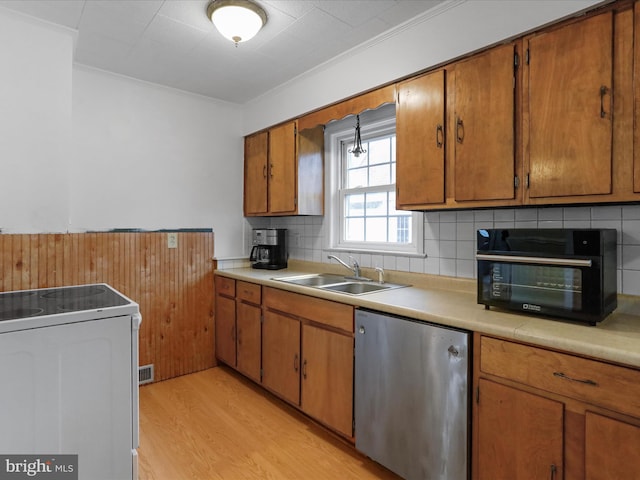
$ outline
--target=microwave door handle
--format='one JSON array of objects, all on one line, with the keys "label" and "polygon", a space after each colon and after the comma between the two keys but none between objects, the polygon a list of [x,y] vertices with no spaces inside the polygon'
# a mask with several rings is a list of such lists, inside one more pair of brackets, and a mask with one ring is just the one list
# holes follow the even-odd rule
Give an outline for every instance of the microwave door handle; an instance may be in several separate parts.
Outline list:
[{"label": "microwave door handle", "polygon": [[524,264],[537,264],[570,267],[592,267],[592,260],[588,259],[568,259],[564,258],[542,257],[515,256],[507,255],[483,254],[477,252],[476,257],[477,260],[483,260],[500,262]]}]

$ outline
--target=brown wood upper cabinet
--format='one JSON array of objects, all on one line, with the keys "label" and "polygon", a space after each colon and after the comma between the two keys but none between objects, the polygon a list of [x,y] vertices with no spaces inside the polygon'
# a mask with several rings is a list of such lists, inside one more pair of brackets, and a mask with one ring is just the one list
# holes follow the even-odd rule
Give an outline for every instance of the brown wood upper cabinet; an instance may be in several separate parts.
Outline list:
[{"label": "brown wood upper cabinet", "polygon": [[454,74],[452,78],[454,101],[453,114],[450,119],[450,139],[448,153],[452,154],[453,168],[453,197],[456,202],[504,200],[515,199],[516,155],[515,130],[516,44],[507,44],[473,56],[454,65]]},{"label": "brown wood upper cabinet", "polygon": [[244,212],[245,216],[310,215],[321,215],[323,211],[323,148],[324,142],[322,126],[298,132],[295,120],[261,132],[245,137]]},{"label": "brown wood upper cabinet", "polygon": [[402,82],[397,87],[396,122],[396,198],[397,208],[413,209],[432,204],[442,204],[445,200],[445,151],[444,147],[445,137],[445,70],[441,70]]},{"label": "brown wood upper cabinet", "polygon": [[525,91],[524,100],[525,128],[528,139],[527,160],[525,164],[528,181],[527,197],[533,204],[538,199],[587,195],[609,195],[612,191],[613,90],[613,12],[607,12],[553,30],[526,38],[527,60],[525,67]]},{"label": "brown wood upper cabinet", "polygon": [[396,114],[397,158],[397,208],[412,210],[449,207],[516,204],[522,201],[516,197],[517,174],[515,117],[516,107],[516,61],[517,45],[510,42],[428,74],[402,82],[397,85],[398,98]]}]

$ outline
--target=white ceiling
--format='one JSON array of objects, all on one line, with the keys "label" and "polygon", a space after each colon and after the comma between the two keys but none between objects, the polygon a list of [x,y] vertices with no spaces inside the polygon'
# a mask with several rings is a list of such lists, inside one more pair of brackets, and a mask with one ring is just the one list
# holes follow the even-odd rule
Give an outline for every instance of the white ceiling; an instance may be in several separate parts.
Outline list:
[{"label": "white ceiling", "polygon": [[0,6],[77,30],[78,32],[75,62],[124,75],[236,103],[244,103],[303,73],[355,47],[363,48],[370,40],[383,34],[390,34],[408,21],[446,0],[255,0],[267,11],[268,23],[255,38],[237,46],[220,35],[206,16],[206,10],[209,0],[0,0]]}]

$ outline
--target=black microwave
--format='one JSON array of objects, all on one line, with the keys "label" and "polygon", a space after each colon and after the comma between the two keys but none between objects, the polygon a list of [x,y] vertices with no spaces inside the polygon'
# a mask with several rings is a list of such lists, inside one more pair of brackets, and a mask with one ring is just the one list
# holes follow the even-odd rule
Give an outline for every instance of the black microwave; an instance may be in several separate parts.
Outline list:
[{"label": "black microwave", "polygon": [[617,233],[615,229],[479,229],[477,233],[477,255],[478,302],[488,309],[492,306],[531,314],[553,316],[580,321],[593,325],[602,320],[617,307],[617,250],[616,243]]}]

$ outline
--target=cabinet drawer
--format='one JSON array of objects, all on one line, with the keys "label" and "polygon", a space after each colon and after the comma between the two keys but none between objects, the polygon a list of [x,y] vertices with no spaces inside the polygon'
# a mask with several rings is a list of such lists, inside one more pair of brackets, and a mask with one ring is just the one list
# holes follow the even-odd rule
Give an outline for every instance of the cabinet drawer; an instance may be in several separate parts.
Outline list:
[{"label": "cabinet drawer", "polygon": [[235,280],[224,277],[219,276],[215,276],[215,284],[216,294],[219,294],[227,296],[235,297],[236,288],[236,284]]},{"label": "cabinet drawer", "polygon": [[250,283],[242,281],[238,281],[236,285],[236,294],[237,298],[248,303],[260,305],[261,299],[261,286],[257,284]]},{"label": "cabinet drawer", "polygon": [[488,337],[481,337],[480,370],[484,373],[491,374],[547,391],[635,416],[640,417],[640,370],[617,366],[575,356]]},{"label": "cabinet drawer", "polygon": [[354,308],[348,305],[277,289],[265,287],[263,294],[263,302],[265,307],[336,328],[353,333],[354,329]]}]

